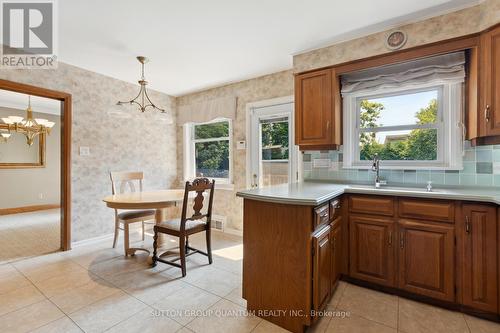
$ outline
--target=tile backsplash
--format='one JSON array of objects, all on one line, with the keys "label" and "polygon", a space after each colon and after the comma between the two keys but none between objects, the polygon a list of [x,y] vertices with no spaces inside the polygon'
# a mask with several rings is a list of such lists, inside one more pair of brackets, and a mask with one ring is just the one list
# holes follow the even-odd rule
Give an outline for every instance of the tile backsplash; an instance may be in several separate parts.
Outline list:
[{"label": "tile backsplash", "polygon": [[[500,186],[500,145],[475,147],[466,144],[463,159],[463,170],[458,171],[424,170],[380,170],[380,175],[383,180],[387,180],[389,184],[394,183],[413,185],[423,185],[430,181],[437,185],[487,186],[489,187],[496,186]],[[306,151],[303,155],[303,165],[304,179],[309,180],[328,180],[348,182],[373,182],[375,177],[374,171],[363,169],[345,169],[342,167],[343,155],[342,151]]]}]

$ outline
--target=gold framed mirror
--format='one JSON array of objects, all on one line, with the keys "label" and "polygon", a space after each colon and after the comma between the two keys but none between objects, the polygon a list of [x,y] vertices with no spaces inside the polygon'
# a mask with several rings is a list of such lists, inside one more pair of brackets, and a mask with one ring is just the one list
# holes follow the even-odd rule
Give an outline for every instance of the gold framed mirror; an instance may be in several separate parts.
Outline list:
[{"label": "gold framed mirror", "polygon": [[24,135],[17,133],[11,133],[8,141],[0,142],[0,169],[36,168],[44,168],[46,165],[46,135],[42,134],[36,137],[32,145],[27,145]]}]

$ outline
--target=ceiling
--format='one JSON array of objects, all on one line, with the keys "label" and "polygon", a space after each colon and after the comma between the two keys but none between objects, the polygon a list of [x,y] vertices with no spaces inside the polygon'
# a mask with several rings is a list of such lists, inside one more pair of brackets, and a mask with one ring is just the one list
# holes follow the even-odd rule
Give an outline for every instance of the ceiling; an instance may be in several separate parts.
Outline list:
[{"label": "ceiling", "polygon": [[146,66],[146,76],[152,88],[174,96],[292,68],[292,55],[347,39],[390,28],[402,24],[440,14],[478,3],[480,0],[255,0],[184,0],[180,1],[168,0],[66,0],[58,1],[59,21],[59,45],[58,56],[60,61],[130,82],[136,82],[139,77],[140,67],[134,56],[145,55],[151,59]]},{"label": "ceiling", "polygon": [[[28,106],[28,95],[26,94],[8,91],[6,90],[0,90],[0,108],[5,108],[16,109],[25,111]],[[35,96],[31,96],[31,104],[33,112],[40,113],[44,113],[54,115],[60,115],[61,111],[61,102],[57,100],[41,97]]]}]

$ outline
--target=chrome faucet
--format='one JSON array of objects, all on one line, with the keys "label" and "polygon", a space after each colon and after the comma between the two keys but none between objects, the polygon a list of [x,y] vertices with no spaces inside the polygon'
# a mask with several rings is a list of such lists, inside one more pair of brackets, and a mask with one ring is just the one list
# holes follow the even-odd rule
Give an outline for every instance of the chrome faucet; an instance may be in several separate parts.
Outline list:
[{"label": "chrome faucet", "polygon": [[377,152],[374,156],[372,166],[372,171],[376,172],[375,183],[375,188],[380,188],[381,185],[384,185],[388,183],[385,181],[381,181],[380,178],[380,159],[378,154]]}]

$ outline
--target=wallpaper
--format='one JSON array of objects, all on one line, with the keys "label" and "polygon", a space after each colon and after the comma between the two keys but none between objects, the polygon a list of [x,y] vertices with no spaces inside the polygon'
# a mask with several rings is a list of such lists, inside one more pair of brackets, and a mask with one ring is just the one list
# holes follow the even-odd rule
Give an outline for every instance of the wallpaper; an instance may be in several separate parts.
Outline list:
[{"label": "wallpaper", "polygon": [[[145,189],[162,189],[172,187],[176,178],[176,143],[175,125],[168,125],[158,120],[153,113],[144,113],[134,110],[130,114],[130,118],[122,118],[107,114],[119,99],[129,99],[137,94],[139,86],[65,64],[59,63],[57,70],[0,70],[0,78],[70,93],[73,99],[72,148],[72,240],[77,241],[109,234],[114,231],[114,214],[112,209],[106,207],[102,199],[112,191],[109,176],[109,171],[142,170],[145,174]],[[175,112],[175,99],[161,93],[151,92],[151,98],[159,105]],[[79,156],[79,150],[81,146],[90,147],[90,156]]]},{"label": "wallpaper", "polygon": [[[249,103],[278,97],[289,96],[293,94],[293,76],[291,71],[284,71],[273,74],[196,93],[180,97],[177,100],[178,106],[192,104],[210,100],[216,98],[227,96],[237,96],[237,102],[236,118],[233,122],[233,168],[234,190],[226,190],[220,189],[216,191],[214,195],[213,214],[227,216],[227,227],[242,230],[242,224],[243,200],[235,195],[237,191],[246,188],[246,150],[236,150],[236,141],[242,140],[246,140],[246,104]],[[178,162],[177,169],[180,183],[183,174],[182,157],[183,148],[182,127],[178,125],[177,134],[177,158]]]}]

